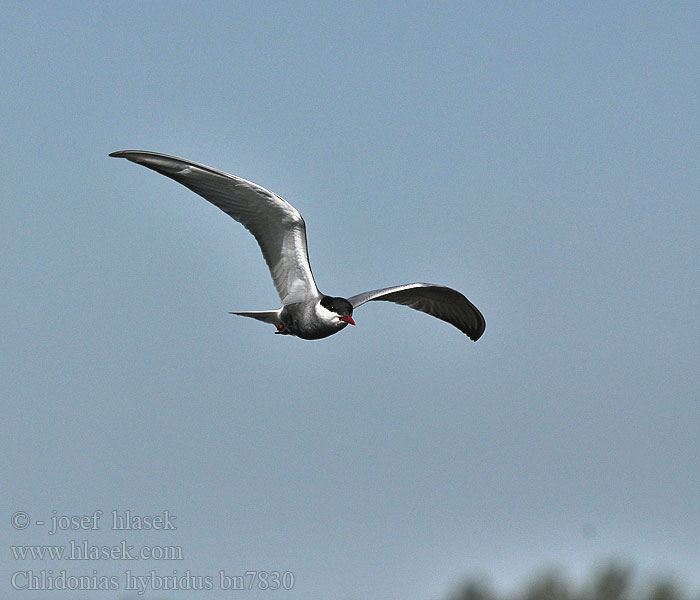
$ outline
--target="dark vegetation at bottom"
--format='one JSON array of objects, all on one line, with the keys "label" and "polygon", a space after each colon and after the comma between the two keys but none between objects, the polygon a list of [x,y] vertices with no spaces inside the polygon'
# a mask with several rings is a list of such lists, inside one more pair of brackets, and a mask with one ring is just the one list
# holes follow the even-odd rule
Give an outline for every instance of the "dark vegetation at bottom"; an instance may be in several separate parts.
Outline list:
[{"label": "dark vegetation at bottom", "polygon": [[[531,580],[518,591],[507,594],[498,594],[484,579],[468,579],[452,595],[448,596],[448,600],[700,600],[700,594],[692,597],[671,577],[659,578],[648,581],[635,581],[632,568],[619,563],[610,563],[604,567],[596,570],[590,578],[581,584],[574,584],[558,571],[548,571]],[[698,594],[697,590],[692,592]]]}]

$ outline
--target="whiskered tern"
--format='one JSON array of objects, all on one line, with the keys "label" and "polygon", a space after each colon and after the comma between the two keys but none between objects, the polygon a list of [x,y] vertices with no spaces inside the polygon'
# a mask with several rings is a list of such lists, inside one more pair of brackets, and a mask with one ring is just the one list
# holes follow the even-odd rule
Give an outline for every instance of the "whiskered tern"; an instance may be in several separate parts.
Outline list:
[{"label": "whiskered tern", "polygon": [[348,324],[355,325],[353,310],[369,301],[387,301],[404,305],[450,323],[476,342],[485,331],[485,320],[479,310],[460,292],[445,286],[426,283],[412,283],[373,290],[346,298],[327,296],[318,290],[309,264],[305,223],[300,213],[284,199],[256,184],[236,176],[188,160],[148,151],[127,150],[111,153],[111,157],[123,158],[151,169],[176,181],[204,198],[244,226],[257,240],[282,303],[281,308],[275,310],[236,312],[232,314],[253,318],[273,325],[278,333],[310,340],[324,338],[344,329]]}]

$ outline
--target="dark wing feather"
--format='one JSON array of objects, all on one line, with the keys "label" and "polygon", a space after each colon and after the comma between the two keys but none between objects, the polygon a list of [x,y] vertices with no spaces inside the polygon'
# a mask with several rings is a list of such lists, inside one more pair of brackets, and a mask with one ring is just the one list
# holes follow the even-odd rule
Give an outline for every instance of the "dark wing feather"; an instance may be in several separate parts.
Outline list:
[{"label": "dark wing feather", "polygon": [[444,321],[456,327],[474,341],[478,340],[484,332],[486,324],[483,315],[464,295],[453,289],[443,286],[425,283],[413,283],[385,288],[362,293],[348,298],[354,309],[367,302],[378,300],[392,302],[403,305],[428,314]]}]

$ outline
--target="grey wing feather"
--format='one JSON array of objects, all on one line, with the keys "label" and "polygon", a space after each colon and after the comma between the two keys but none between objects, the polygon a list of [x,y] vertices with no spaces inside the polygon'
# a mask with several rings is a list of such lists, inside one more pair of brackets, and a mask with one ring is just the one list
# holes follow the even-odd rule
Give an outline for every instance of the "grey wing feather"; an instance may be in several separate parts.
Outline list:
[{"label": "grey wing feather", "polygon": [[300,214],[294,207],[279,196],[249,181],[188,160],[148,151],[129,151],[113,152],[110,156],[124,158],[153,170],[178,182],[204,198],[243,225],[257,240],[283,305],[301,301],[319,294],[309,264],[305,224]]},{"label": "grey wing feather", "polygon": [[354,309],[369,301],[388,301],[403,305],[428,314],[451,324],[459,329],[474,341],[478,340],[484,332],[486,324],[483,315],[466,297],[456,290],[443,286],[425,283],[413,283],[379,289],[356,295],[348,298]]}]

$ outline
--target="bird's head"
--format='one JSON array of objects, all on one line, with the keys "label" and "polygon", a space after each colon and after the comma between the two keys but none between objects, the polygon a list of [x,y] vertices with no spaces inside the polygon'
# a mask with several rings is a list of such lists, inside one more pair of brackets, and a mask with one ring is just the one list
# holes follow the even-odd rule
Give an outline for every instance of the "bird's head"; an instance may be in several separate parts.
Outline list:
[{"label": "bird's head", "polygon": [[353,307],[349,301],[343,298],[324,296],[320,301],[320,305],[324,318],[340,325],[342,323],[343,327],[348,324],[356,325],[352,317]]}]

